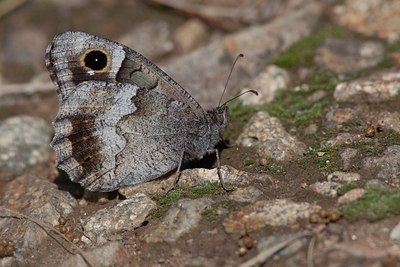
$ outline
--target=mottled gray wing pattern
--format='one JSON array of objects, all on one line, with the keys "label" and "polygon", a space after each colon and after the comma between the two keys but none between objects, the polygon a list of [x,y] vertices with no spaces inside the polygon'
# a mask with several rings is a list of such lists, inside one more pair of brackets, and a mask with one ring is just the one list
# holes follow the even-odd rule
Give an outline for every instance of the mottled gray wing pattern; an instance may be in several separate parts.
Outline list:
[{"label": "mottled gray wing pattern", "polygon": [[[60,109],[54,123],[56,133],[52,143],[56,152],[58,166],[69,174],[72,180],[80,183],[91,191],[111,191],[125,185],[132,185],[155,179],[177,167],[185,151],[187,159],[204,156],[208,147],[208,139],[209,127],[206,114],[192,97],[181,87],[157,67],[135,51],[111,41],[83,33],[67,32],[57,36],[46,52],[46,63],[53,81],[59,86]],[[105,57],[106,64],[90,63],[91,53]]]}]

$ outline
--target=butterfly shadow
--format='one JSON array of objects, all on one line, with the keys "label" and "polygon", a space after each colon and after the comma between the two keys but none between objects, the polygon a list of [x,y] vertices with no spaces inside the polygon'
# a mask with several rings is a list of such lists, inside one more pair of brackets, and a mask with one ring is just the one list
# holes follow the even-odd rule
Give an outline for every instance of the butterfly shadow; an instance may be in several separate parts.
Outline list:
[{"label": "butterfly shadow", "polygon": [[214,153],[212,154],[207,154],[201,159],[197,159],[189,161],[183,163],[181,167],[181,171],[185,170],[186,169],[190,169],[203,168],[208,169],[215,168],[217,160],[215,155]]},{"label": "butterfly shadow", "polygon": [[[87,190],[78,183],[72,182],[69,178],[67,173],[60,169],[58,169],[59,175],[55,178],[54,182],[57,186],[59,190],[68,192],[72,196],[76,199],[84,199],[91,202],[95,202],[101,197],[109,199],[114,199],[118,197],[123,199],[123,196],[119,194],[117,190],[109,192],[92,192]],[[201,168],[210,169],[214,168],[218,165],[217,158],[214,152],[206,155],[201,159],[197,159],[189,161],[182,163],[180,170]],[[175,169],[162,176],[156,179],[165,179],[169,177],[177,171]],[[217,146],[220,153],[224,148],[227,148],[226,144],[222,143]]]},{"label": "butterfly shadow", "polygon": [[99,198],[106,198],[110,200],[118,197],[119,195],[118,190],[113,191],[109,192],[92,192],[87,190],[78,183],[72,182],[69,178],[66,172],[60,169],[58,169],[59,174],[54,181],[57,186],[59,190],[68,192],[72,196],[76,199],[84,199],[90,202],[97,202]]}]

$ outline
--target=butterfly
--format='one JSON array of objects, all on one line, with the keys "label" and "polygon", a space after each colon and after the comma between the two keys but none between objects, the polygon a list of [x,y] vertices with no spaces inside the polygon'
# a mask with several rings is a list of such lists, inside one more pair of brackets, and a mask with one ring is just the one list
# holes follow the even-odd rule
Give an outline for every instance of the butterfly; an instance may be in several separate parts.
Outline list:
[{"label": "butterfly", "polygon": [[46,50],[46,65],[52,80],[58,88],[57,92],[60,105],[58,113],[54,121],[55,135],[51,143],[56,153],[57,166],[68,174],[72,181],[77,182],[90,191],[112,191],[121,187],[139,184],[158,178],[175,169],[179,170],[183,162],[200,159],[208,153],[217,152],[215,147],[220,141],[221,130],[228,124],[228,107],[224,104],[206,112],[189,93],[168,75],[141,54],[117,42],[82,32],[65,32],[57,35]]}]

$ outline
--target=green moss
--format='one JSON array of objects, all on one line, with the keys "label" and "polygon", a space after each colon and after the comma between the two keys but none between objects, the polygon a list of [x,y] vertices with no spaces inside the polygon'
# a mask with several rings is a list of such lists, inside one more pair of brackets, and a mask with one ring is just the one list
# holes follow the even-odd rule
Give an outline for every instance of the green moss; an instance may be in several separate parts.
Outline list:
[{"label": "green moss", "polygon": [[325,107],[326,106],[322,103],[314,103],[310,108],[302,110],[298,110],[295,114],[294,119],[294,125],[297,127],[302,126],[306,126],[313,122],[314,121],[320,118]]},{"label": "green moss", "polygon": [[276,117],[282,119],[288,119],[290,118],[283,106],[282,104],[277,101],[273,101],[273,102],[269,104],[266,108],[266,110],[271,116]]},{"label": "green moss", "polygon": [[173,203],[177,202],[178,200],[182,198],[182,194],[180,190],[176,190],[174,189],[165,194],[159,194],[152,197],[159,205],[160,207],[157,211],[155,215],[158,219],[159,218],[163,217]]},{"label": "green moss", "polygon": [[383,146],[376,146],[376,147],[368,145],[361,143],[359,143],[359,144],[355,146],[361,155],[363,155],[371,157],[375,157],[380,155],[384,152],[386,148]]},{"label": "green moss", "polygon": [[256,113],[261,108],[254,106],[248,105],[244,105],[240,102],[238,100],[234,100],[234,101],[228,103],[230,124],[224,129],[223,134],[224,138],[229,139],[231,138],[236,139],[237,137],[241,132],[241,130],[245,124],[250,119],[252,115]]},{"label": "green moss", "polygon": [[283,166],[275,164],[270,164],[272,165],[269,165],[265,167],[266,171],[272,174],[285,174],[286,172],[283,167]]},{"label": "green moss", "polygon": [[324,25],[312,35],[305,37],[291,46],[285,51],[279,55],[272,59],[270,63],[277,65],[283,68],[295,68],[303,66],[309,67],[314,65],[314,50],[324,41],[328,39],[335,38],[351,38],[355,35],[345,31],[341,28],[336,25]]},{"label": "green moss", "polygon": [[319,71],[314,74],[314,75],[310,80],[309,82],[311,90],[314,91],[319,90],[323,90],[327,92],[328,93],[333,93],[338,83],[338,81],[334,73],[330,71]]},{"label": "green moss", "polygon": [[339,196],[343,195],[349,191],[355,188],[357,188],[357,185],[353,183],[346,183],[342,185],[337,189],[337,192]]},{"label": "green moss", "polygon": [[400,44],[399,42],[395,42],[393,43],[387,44],[387,51],[390,52],[396,52],[400,50]]},{"label": "green moss", "polygon": [[327,174],[339,170],[338,166],[337,161],[339,157],[338,152],[339,154],[339,146],[322,146],[324,147],[309,148],[305,154],[305,156],[298,161],[298,165],[302,165],[309,161],[311,157],[313,164],[315,164],[318,169],[323,172]]},{"label": "green moss", "polygon": [[381,156],[387,148],[389,146],[396,145],[400,144],[400,134],[399,134],[395,132],[390,132],[388,133],[378,134],[377,133],[376,138],[378,138],[378,143],[373,146],[369,143],[357,142],[352,142],[349,146],[358,150],[359,154],[370,157],[374,157]]},{"label": "green moss", "polygon": [[[331,104],[333,100],[332,97],[328,97],[334,90],[337,84],[337,80],[334,74],[329,71],[319,71],[312,77],[310,79],[308,83],[297,87],[291,90],[279,90],[276,94],[275,99],[270,103],[260,107],[242,104],[238,101],[234,101],[228,104],[230,112],[230,117],[236,129],[240,129],[250,118],[255,112],[262,110],[268,112],[271,116],[279,118],[284,124],[288,124],[291,127],[297,127],[306,126],[317,121],[320,121],[324,112]],[[315,103],[311,102],[307,99],[311,94],[319,90],[327,92],[327,96]]]},{"label": "green moss", "polygon": [[217,221],[220,216],[217,213],[215,209],[211,207],[207,207],[202,211],[201,215],[206,218],[206,220],[210,222],[214,222]]},{"label": "green moss", "polygon": [[305,168],[309,161],[308,161],[307,157],[303,156],[304,157],[301,157],[297,159],[297,163],[299,167]]},{"label": "green moss", "polygon": [[377,65],[376,67],[379,68],[390,68],[396,65],[396,63],[395,59],[389,56],[385,56]]},{"label": "green moss", "polygon": [[225,193],[218,182],[213,183],[208,183],[190,188],[186,189],[182,189],[176,188],[172,190],[165,194],[160,194],[153,196],[153,200],[154,200],[158,203],[160,207],[156,213],[155,216],[159,218],[165,215],[165,214],[171,206],[173,204],[182,198],[197,198],[208,195],[216,195]]},{"label": "green moss", "polygon": [[312,77],[308,83],[297,87],[290,91],[280,91],[272,102],[263,108],[272,116],[279,118],[283,123],[297,127],[306,126],[317,121],[321,120],[323,112],[331,105],[332,97],[326,97],[315,103],[311,102],[307,99],[313,92],[320,90],[328,92],[328,96],[333,91],[337,83],[337,80],[332,72],[326,71],[318,72]]},{"label": "green moss", "polygon": [[176,190],[174,189],[165,194],[160,194],[153,196],[153,200],[154,200],[159,203],[157,204],[164,205],[170,205],[170,204],[175,202],[181,198],[182,197],[182,193],[178,190]]},{"label": "green moss", "polygon": [[369,188],[363,196],[357,200],[346,205],[342,208],[342,212],[345,218],[350,219],[348,220],[366,219],[373,222],[384,218],[390,215],[400,215],[400,190],[392,190],[374,187],[375,188]]},{"label": "green moss", "polygon": [[245,160],[244,158],[243,164],[244,166],[248,166],[253,165],[256,161],[254,159],[250,158],[246,158]]},{"label": "green moss", "polygon": [[[218,220],[220,218],[225,216],[231,211],[236,210],[243,206],[243,202],[242,204],[228,198],[227,195],[224,195],[217,205],[205,208],[201,214],[205,217],[206,220],[210,222],[214,222]],[[222,209],[220,208],[225,209],[229,212],[225,213],[225,212],[218,213],[217,210]]]},{"label": "green moss", "polygon": [[236,100],[231,102],[227,103],[229,110],[230,118],[234,121],[238,121],[244,123],[248,121],[252,115],[258,111],[259,110],[257,107],[250,105],[245,105],[240,102]]},{"label": "green moss", "polygon": [[307,107],[307,102],[305,97],[297,92],[290,92],[278,95],[273,102],[272,102],[265,108],[268,113],[272,116],[276,117],[284,121],[289,122],[293,120],[297,112]]},{"label": "green moss", "polygon": [[362,126],[364,124],[363,119],[362,121],[359,117],[356,117],[352,118],[342,123],[342,124],[344,127],[352,129],[352,128]]},{"label": "green moss", "polygon": [[395,132],[392,132],[386,135],[382,136],[381,140],[380,140],[383,145],[385,146],[389,146],[396,145],[400,144],[400,134]]},{"label": "green moss", "polygon": [[207,195],[214,195],[223,194],[224,192],[219,182],[215,182],[211,183],[208,183],[183,190],[182,193],[184,197],[196,198],[201,197]]}]

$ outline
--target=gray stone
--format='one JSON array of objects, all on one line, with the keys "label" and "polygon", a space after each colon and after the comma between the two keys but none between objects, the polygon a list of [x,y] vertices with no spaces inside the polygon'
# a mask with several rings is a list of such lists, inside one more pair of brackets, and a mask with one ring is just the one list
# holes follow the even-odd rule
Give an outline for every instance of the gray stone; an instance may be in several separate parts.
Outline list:
[{"label": "gray stone", "polygon": [[352,182],[359,181],[361,178],[360,174],[356,173],[346,172],[336,171],[328,175],[327,180],[330,182],[338,182],[347,183]]},{"label": "gray stone", "polygon": [[[188,188],[212,182],[220,182],[216,168],[212,169],[196,168],[194,169],[186,169],[182,171],[176,186],[180,188]],[[130,196],[140,192],[150,195],[158,194],[161,192],[166,192],[172,188],[173,188],[176,177],[174,172],[172,175],[164,179],[158,179],[139,185],[119,189],[119,192],[126,197],[130,199]],[[252,181],[256,180],[260,181],[264,181],[268,179],[268,175],[264,174],[249,173],[247,172],[237,170],[230,166],[225,165],[220,168],[223,182],[229,187],[238,186],[246,186]]]},{"label": "gray stone", "polygon": [[340,155],[341,158],[343,162],[343,169],[346,170],[350,167],[351,161],[357,154],[357,150],[353,148],[346,148]]},{"label": "gray stone", "polygon": [[356,188],[347,192],[343,195],[339,197],[337,202],[338,202],[339,205],[343,205],[354,201],[358,199],[363,196],[366,190],[362,188]]},{"label": "gray stone", "polygon": [[65,9],[80,8],[81,8],[88,4],[90,1],[86,0],[73,0],[67,1],[53,0],[49,0],[52,4],[57,5],[57,7],[64,10],[65,12]]},{"label": "gray stone", "polygon": [[312,135],[317,133],[318,129],[318,126],[315,124],[311,124],[304,129],[304,134],[308,135]]},{"label": "gray stone", "polygon": [[296,0],[274,1],[263,1],[255,3],[249,3],[243,4],[242,2],[233,0],[229,1],[224,0],[210,1],[200,3],[195,1],[183,2],[153,0],[152,2],[166,6],[185,14],[190,14],[190,17],[198,17],[212,25],[216,28],[227,30],[231,32],[242,29],[247,26],[256,25],[272,20],[280,15],[285,16],[291,13],[291,11],[309,2],[309,0]]},{"label": "gray stone", "polygon": [[286,89],[290,81],[289,73],[285,70],[274,65],[270,65],[265,68],[262,72],[245,87],[241,91],[243,92],[247,90],[254,90],[258,92],[259,96],[249,93],[244,95],[240,97],[240,101],[244,104],[249,105],[263,105],[269,103],[274,100],[276,94],[279,89]]},{"label": "gray stone", "polygon": [[287,133],[278,118],[272,117],[267,112],[257,112],[245,126],[243,131],[237,140],[238,144],[245,147],[256,147],[259,156],[265,158],[270,158],[281,161],[296,158],[304,153],[306,149],[306,145]]},{"label": "gray stone", "polygon": [[19,262],[18,261],[15,257],[2,257],[4,258],[0,258],[0,266],[3,267],[14,266],[18,266]]},{"label": "gray stone", "polygon": [[275,200],[262,200],[244,207],[237,211],[231,212],[224,220],[223,225],[227,233],[257,230],[266,226],[266,225],[275,226],[287,226],[293,224],[300,219],[306,219],[311,212],[316,212],[322,209],[318,206],[305,202],[298,203],[285,199],[277,199]]},{"label": "gray stone", "polygon": [[209,198],[201,198],[199,199],[181,199],[174,205],[170,208],[161,223],[153,227],[149,227],[142,236],[142,239],[149,243],[166,242],[173,242],[185,234],[197,227],[200,222],[202,216],[201,213],[204,209],[210,206],[214,202]]},{"label": "gray stone", "polygon": [[390,189],[390,185],[389,187],[384,181],[377,179],[370,179],[372,180],[368,180],[365,186],[367,188],[372,188],[370,187],[377,188],[384,190]]},{"label": "gray stone", "polygon": [[336,197],[338,195],[337,190],[341,185],[345,183],[359,181],[361,178],[360,174],[356,173],[349,173],[337,171],[333,172],[327,176],[327,181],[319,182],[313,183],[315,184],[310,185],[310,188],[314,191],[320,194],[332,197]]},{"label": "gray stone", "polygon": [[[46,225],[53,227],[59,224],[60,217],[67,218],[74,210],[77,205],[77,201],[67,192],[59,190],[56,185],[47,180],[38,177],[33,174],[28,176],[21,176],[6,184],[5,185],[2,192],[3,194],[0,200],[0,214],[16,215],[12,212],[20,212],[41,222]],[[23,253],[29,253],[30,250],[37,250],[40,246],[42,241],[49,236],[45,231],[32,222],[25,220],[16,221],[16,219],[8,218],[0,219],[0,240],[19,240],[20,242],[15,251],[15,255],[20,255]]]},{"label": "gray stone", "polygon": [[[345,240],[335,245],[335,250],[344,252],[347,257],[345,262],[344,257],[338,258],[341,260],[338,261],[337,253],[335,259],[331,258],[330,260],[328,259],[329,262],[336,261],[341,265],[335,265],[338,266],[349,266],[348,263],[349,256],[364,260],[361,262],[368,262],[368,260],[378,262],[379,265],[374,265],[379,267],[381,261],[385,258],[389,258],[391,253],[389,249],[385,246],[373,246],[368,242],[362,239],[360,240]],[[395,266],[399,264],[390,264],[393,263],[397,263],[398,261],[389,262],[389,266]],[[352,266],[365,266],[365,264],[353,264]],[[352,235],[357,239],[358,239],[357,235]],[[364,225],[363,229],[367,228]],[[374,266],[373,264],[369,266]],[[332,265],[330,266],[336,266]]]},{"label": "gray stone", "polygon": [[352,119],[357,118],[358,114],[354,108],[338,108],[334,107],[336,108],[331,108],[327,114],[326,115],[327,122],[326,122],[328,127],[342,127],[342,124]]},{"label": "gray stone", "polygon": [[2,73],[4,80],[10,83],[18,83],[30,81],[34,76],[42,71],[43,53],[47,45],[47,35],[42,27],[34,26],[33,23],[20,28],[18,31],[11,31],[3,32],[2,37],[2,46],[0,52],[0,65],[8,67],[2,68]]},{"label": "gray stone", "polygon": [[299,83],[301,83],[308,82],[308,81],[315,73],[315,68],[311,67],[301,66],[303,67],[299,67],[297,72],[297,76],[299,79]]},{"label": "gray stone", "polygon": [[391,230],[390,235],[390,239],[393,240],[400,240],[400,223],[399,223]]},{"label": "gray stone", "polygon": [[139,24],[135,25],[134,30],[127,33],[119,39],[119,42],[137,51],[154,61],[169,53],[174,49],[174,45],[171,36],[171,29],[169,25],[166,21],[157,19],[158,20],[151,20],[145,21]]},{"label": "gray stone", "polygon": [[[136,263],[134,263],[127,251],[125,249],[123,245],[115,241],[107,243],[102,246],[86,251],[82,254],[85,256],[92,266],[101,267],[127,266],[140,266]],[[87,263],[84,261],[80,255],[70,255],[61,265],[61,267],[88,267]]]},{"label": "gray stone", "polygon": [[167,177],[162,177],[164,178],[157,179],[141,184],[132,186],[124,187],[118,189],[118,192],[127,198],[134,196],[139,193],[143,193],[147,195],[151,196],[162,193],[165,193],[174,187],[174,185],[176,178],[176,174],[174,171],[172,174]]},{"label": "gray stone", "polygon": [[200,20],[196,18],[192,18],[187,21],[177,28],[173,34],[173,39],[178,49],[183,52],[187,52],[205,43],[209,37],[209,33],[205,24]]},{"label": "gray stone", "polygon": [[192,259],[187,262],[186,261],[185,267],[217,267],[218,265],[214,260],[210,258],[201,257],[197,257]]},{"label": "gray stone", "polygon": [[99,240],[104,240],[111,237],[111,236],[123,231],[132,231],[136,228],[142,225],[142,224],[150,213],[156,208],[156,203],[144,194],[139,193],[131,197],[112,207],[102,209],[85,219],[83,226],[85,234],[89,238],[96,243],[100,243]]},{"label": "gray stone", "polygon": [[394,131],[400,134],[400,113],[398,112],[393,112],[383,111],[376,116],[376,118],[379,118],[379,124],[385,129],[389,129]]},{"label": "gray stone", "polygon": [[336,197],[337,195],[337,190],[341,185],[341,183],[337,182],[323,181],[325,182],[317,182],[311,185],[310,186],[311,189],[316,192],[322,195],[330,196],[331,197]]},{"label": "gray stone", "polygon": [[258,251],[262,251],[274,246],[286,240],[292,239],[298,237],[298,239],[294,241],[284,248],[277,253],[277,255],[285,256],[288,255],[292,254],[298,251],[308,243],[309,238],[304,236],[304,235],[308,235],[311,233],[307,231],[302,231],[302,232],[280,235],[274,235],[261,238],[257,244],[257,249]]},{"label": "gray stone", "polygon": [[[252,173],[247,172],[238,170],[228,165],[223,165],[220,170],[222,178],[223,183],[229,186],[245,186],[255,180],[261,181],[265,181],[268,179],[268,175],[264,174],[260,174]],[[186,188],[192,187],[198,185],[204,184],[208,182],[218,182],[219,180],[218,174],[216,168],[212,169],[207,169],[197,168],[195,169],[188,169],[183,171],[179,180],[178,185],[179,187]]]},{"label": "gray stone", "polygon": [[391,72],[386,72],[366,78],[349,82],[340,83],[336,86],[334,94],[334,98],[339,101],[349,101],[354,102],[360,100],[360,96],[365,96],[368,102],[379,102],[388,100],[398,95],[400,91],[400,71],[389,71]]},{"label": "gray stone", "polygon": [[372,142],[372,139],[368,138],[363,134],[362,134],[341,133],[336,136],[331,138],[331,139],[324,141],[323,140],[320,144],[322,147],[340,145],[346,144],[346,145],[357,142],[370,143]]},{"label": "gray stone", "polygon": [[253,186],[247,186],[249,187],[239,188],[237,189],[229,195],[229,199],[233,200],[237,202],[250,202],[250,203],[254,202],[262,195],[262,191]]},{"label": "gray stone", "polygon": [[381,180],[390,185],[400,187],[400,145],[394,145],[388,147],[385,151],[383,157],[368,157],[363,160],[363,168],[371,168],[378,169],[377,178]]},{"label": "gray stone", "polygon": [[313,93],[309,96],[307,97],[307,101],[314,103],[319,101],[324,98],[327,94],[327,92],[322,90],[319,90]]},{"label": "gray stone", "polygon": [[385,53],[383,44],[375,41],[364,41],[341,39],[330,39],[326,41],[317,49],[315,59],[318,66],[327,69],[329,69],[337,73],[349,73],[359,71],[366,68],[374,66],[380,62],[383,58]]},{"label": "gray stone", "polygon": [[[223,38],[216,40],[205,46],[195,50],[177,59],[162,68],[185,88],[206,109],[215,107],[222,93],[231,64],[239,53],[246,52],[245,59],[240,62],[240,74],[233,73],[231,77],[230,84],[235,85],[239,88],[248,82],[265,67],[265,62],[272,57],[303,37],[309,35],[318,22],[318,18],[322,13],[322,5],[320,1],[310,1],[296,10],[274,20],[261,25],[254,25],[236,33],[230,34]],[[233,90],[228,90],[232,95],[237,93]]]},{"label": "gray stone", "polygon": [[0,180],[9,180],[22,173],[25,168],[29,166],[44,162],[48,160],[50,151],[49,144],[51,138],[52,130],[49,124],[41,118],[26,116],[19,116],[17,117],[13,117],[0,122],[0,152]]},{"label": "gray stone", "polygon": [[400,29],[396,26],[400,24],[400,19],[398,15],[400,11],[400,3],[396,0],[347,0],[333,8],[332,14],[334,15],[334,19],[341,25],[346,27],[354,31],[370,36],[376,36],[384,39],[390,42],[394,42],[399,41]]}]

